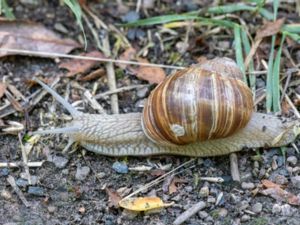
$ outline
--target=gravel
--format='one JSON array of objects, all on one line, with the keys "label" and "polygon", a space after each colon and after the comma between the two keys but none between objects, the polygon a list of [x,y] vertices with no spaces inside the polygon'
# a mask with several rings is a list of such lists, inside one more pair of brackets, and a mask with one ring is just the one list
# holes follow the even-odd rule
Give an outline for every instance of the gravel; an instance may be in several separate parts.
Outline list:
[{"label": "gravel", "polygon": [[255,203],[252,207],[252,211],[255,213],[260,213],[262,210],[262,204],[260,203]]},{"label": "gravel", "polygon": [[78,166],[76,171],[76,175],[75,176],[76,180],[78,180],[82,181],[86,179],[90,172],[90,168],[88,166],[84,166],[82,167]]},{"label": "gravel", "polygon": [[242,182],[241,186],[242,188],[243,189],[247,189],[245,190],[250,189],[254,189],[255,187],[254,183],[250,182]]}]

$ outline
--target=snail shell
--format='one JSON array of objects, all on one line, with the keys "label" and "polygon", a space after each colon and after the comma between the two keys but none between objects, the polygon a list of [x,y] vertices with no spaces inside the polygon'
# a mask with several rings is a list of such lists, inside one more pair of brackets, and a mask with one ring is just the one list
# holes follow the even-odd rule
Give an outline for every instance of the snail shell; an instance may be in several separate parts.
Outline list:
[{"label": "snail shell", "polygon": [[226,58],[217,58],[200,65],[196,65],[181,71],[176,72],[161,83],[152,91],[144,108],[143,114],[142,125],[146,136],[154,142],[166,145],[180,145],[192,143],[198,141],[202,141],[227,137],[245,126],[250,120],[254,105],[251,91],[241,79],[243,74],[233,60]]}]

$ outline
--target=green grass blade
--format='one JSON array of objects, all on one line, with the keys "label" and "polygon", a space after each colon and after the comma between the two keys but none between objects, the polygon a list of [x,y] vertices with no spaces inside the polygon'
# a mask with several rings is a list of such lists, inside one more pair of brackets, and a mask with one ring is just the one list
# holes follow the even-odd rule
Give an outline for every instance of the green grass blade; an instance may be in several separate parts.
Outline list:
[{"label": "green grass blade", "polygon": [[280,0],[273,0],[273,11],[274,9],[273,16],[273,17],[274,22],[277,18],[277,15],[280,2],[278,1]]},{"label": "green grass blade", "polygon": [[75,16],[76,18],[76,20],[80,28],[83,33],[85,45],[85,49],[87,45],[87,41],[83,25],[82,20],[82,13],[81,8],[77,0],[64,0],[64,2],[71,10]]},{"label": "green grass blade", "polygon": [[281,40],[280,46],[278,50],[277,54],[275,58],[273,72],[273,111],[276,112],[280,111],[281,110],[280,101],[280,64],[282,49],[283,44],[285,40],[285,34],[283,34]]},{"label": "green grass blade", "polygon": [[13,13],[11,8],[8,5],[6,1],[7,0],[0,0],[0,13],[1,15],[3,11],[4,13],[6,18],[10,20],[12,20],[16,19]]},{"label": "green grass blade", "polygon": [[207,9],[208,14],[209,13],[216,14],[226,14],[235,12],[240,11],[250,11],[252,12],[257,10],[259,13],[267,19],[270,20],[273,18],[273,14],[267,10],[262,8],[259,8],[242,3],[237,3],[239,4],[229,4],[222,6],[211,7]]},{"label": "green grass blade", "polygon": [[294,24],[284,25],[281,30],[282,32],[286,31],[287,32],[300,34],[300,23],[296,24]]},{"label": "green grass blade", "polygon": [[128,27],[135,26],[145,26],[161,24],[178,21],[189,20],[197,19],[199,17],[196,15],[186,14],[183,14],[179,15],[170,15],[158,16],[145,19],[143,19],[133,22],[125,24],[123,25],[126,26],[130,26]]},{"label": "green grass blade", "polygon": [[299,43],[300,43],[300,35],[293,33],[288,32],[284,32],[282,33],[289,37],[293,39],[295,41]]},{"label": "green grass blade", "polygon": [[[250,73],[249,76],[249,85],[253,92],[253,94],[255,93],[256,77],[255,75],[251,73],[252,72],[254,71],[254,64],[252,58],[249,64],[248,70]],[[251,47],[249,39],[247,35],[247,32],[243,29],[242,28],[241,34],[242,42],[244,49],[245,55],[248,55],[251,49]],[[254,97],[255,99],[255,96]]]},{"label": "green grass blade", "polygon": [[244,65],[243,52],[241,40],[241,29],[239,25],[235,25],[237,26],[234,26],[234,34],[235,50],[236,60],[239,67],[243,73],[243,78],[245,83],[247,83],[247,80],[245,74],[245,69]]},{"label": "green grass blade", "polygon": [[267,81],[266,88],[266,104],[267,112],[271,112],[272,107],[273,93],[273,67],[274,53],[274,49],[275,45],[276,35],[273,35],[272,38],[271,46],[271,50],[268,63]]}]

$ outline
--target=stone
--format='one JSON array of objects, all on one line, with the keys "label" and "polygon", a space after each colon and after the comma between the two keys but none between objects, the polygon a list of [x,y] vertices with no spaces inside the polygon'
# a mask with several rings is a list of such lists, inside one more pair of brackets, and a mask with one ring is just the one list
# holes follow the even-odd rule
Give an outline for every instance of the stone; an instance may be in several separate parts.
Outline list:
[{"label": "stone", "polygon": [[106,177],[106,173],[102,172],[100,172],[96,174],[97,178],[101,179]]},{"label": "stone", "polygon": [[210,215],[205,211],[200,211],[199,210],[198,215],[201,219],[204,219],[208,217]]},{"label": "stone", "polygon": [[20,178],[16,180],[16,183],[18,187],[20,187],[24,188],[29,185],[28,181],[24,179]]},{"label": "stone", "polygon": [[293,214],[291,206],[289,204],[285,204],[281,206],[281,214],[284,216],[291,216]]},{"label": "stone", "polygon": [[126,23],[134,22],[138,20],[139,20],[140,16],[138,13],[139,12],[133,11],[129,11],[127,14],[122,17],[123,22],[128,22]]},{"label": "stone", "polygon": [[220,212],[218,213],[220,217],[225,218],[228,214],[228,210],[224,208],[222,208],[218,211]]},{"label": "stone", "polygon": [[9,174],[9,169],[7,168],[3,168],[1,169],[0,170],[0,176],[8,176]]},{"label": "stone", "polygon": [[250,216],[246,214],[242,216],[241,219],[242,222],[246,222],[250,220]]},{"label": "stone", "polygon": [[45,192],[43,188],[36,186],[29,186],[28,190],[27,191],[29,194],[42,197],[45,196]]},{"label": "stone", "polygon": [[278,174],[276,176],[275,174],[274,181],[275,183],[281,185],[287,184],[288,182],[288,180],[285,176]]},{"label": "stone", "polygon": [[144,88],[139,88],[136,93],[138,98],[144,98],[148,95],[149,91],[149,87],[142,87]]},{"label": "stone", "polygon": [[6,189],[2,189],[4,190],[1,190],[0,196],[6,200],[10,200],[12,197],[11,193],[7,190]]},{"label": "stone", "polygon": [[297,162],[298,161],[296,156],[290,156],[287,158],[287,162],[291,164],[289,165],[296,166]]},{"label": "stone", "polygon": [[126,174],[128,173],[128,167],[125,163],[121,162],[120,162],[116,161],[118,162],[113,163],[112,167],[117,173]]},{"label": "stone", "polygon": [[78,180],[82,181],[86,179],[90,172],[90,168],[88,166],[84,166],[82,167],[78,166],[76,171],[75,178],[77,180]]},{"label": "stone", "polygon": [[209,188],[206,186],[205,186],[201,188],[199,193],[200,197],[207,197],[209,194]]},{"label": "stone", "polygon": [[47,209],[49,213],[54,213],[56,211],[56,207],[54,206],[48,206]]},{"label": "stone", "polygon": [[66,158],[62,156],[52,155],[54,156],[50,156],[48,159],[48,161],[53,162],[54,164],[57,168],[62,169],[66,166],[69,160]]},{"label": "stone", "polygon": [[215,198],[211,196],[209,196],[207,200],[208,203],[215,203],[216,202],[216,198]]},{"label": "stone", "polygon": [[254,189],[255,187],[254,183],[250,182],[242,182],[241,186],[243,190],[244,189]]},{"label": "stone", "polygon": [[300,176],[293,176],[295,177],[291,177],[291,181],[293,185],[299,189],[300,189]]},{"label": "stone", "polygon": [[281,206],[278,204],[274,204],[272,208],[272,213],[275,214],[279,214],[281,211]]},{"label": "stone", "polygon": [[260,203],[255,203],[252,207],[252,211],[255,213],[260,213],[262,210],[262,204]]}]

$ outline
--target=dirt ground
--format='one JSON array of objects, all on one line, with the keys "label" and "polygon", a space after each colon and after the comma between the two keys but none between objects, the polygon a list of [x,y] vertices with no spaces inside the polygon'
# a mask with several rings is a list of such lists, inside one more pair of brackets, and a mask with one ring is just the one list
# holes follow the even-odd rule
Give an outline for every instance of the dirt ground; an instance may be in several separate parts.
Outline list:
[{"label": "dirt ground", "polygon": [[[170,224],[183,212],[194,204],[201,201],[206,202],[206,207],[187,220],[185,224],[191,225],[202,224],[250,224],[254,225],[275,224],[300,224],[300,207],[255,192],[261,185],[261,180],[266,179],[284,186],[286,191],[300,198],[300,182],[291,182],[300,172],[300,156],[292,146],[287,146],[284,153],[278,148],[248,149],[238,153],[238,164],[242,183],[232,181],[229,156],[202,158],[197,159],[177,171],[175,175],[168,176],[165,181],[142,192],[139,196],[157,195],[167,202],[176,202],[173,206],[165,208],[155,213],[143,213],[135,214],[114,206],[108,193],[117,191],[120,196],[125,195],[147,184],[159,176],[191,159],[187,157],[165,156],[149,157],[125,157],[119,158],[102,156],[86,151],[81,146],[73,146],[76,151],[71,154],[62,154],[62,150],[67,143],[67,137],[62,135],[45,135],[35,144],[28,160],[34,162],[45,162],[39,167],[29,169],[34,184],[30,185],[24,177],[25,170],[23,166],[14,168],[0,167],[0,224],[103,224],[107,225],[120,224],[138,225],[143,224],[157,225]],[[58,75],[61,79],[58,91],[63,97],[69,89],[69,102],[82,99],[84,89],[92,91],[94,82],[99,82],[97,94],[108,91],[107,79],[103,77],[90,81],[79,81],[78,76],[64,77],[67,71],[59,68],[59,60],[25,56],[9,56],[0,59],[0,82],[4,77],[24,95],[28,96],[40,88],[37,84],[32,87],[28,81],[35,77],[46,78],[51,82]],[[6,1],[13,9],[16,18],[39,22],[63,36],[78,41],[83,40],[81,32],[71,11],[55,1],[27,1]],[[173,13],[179,13],[198,9],[213,4],[209,1],[171,1],[155,1],[157,5],[154,9],[142,10],[136,13],[136,1],[123,1],[123,8],[116,1],[91,1],[89,6],[105,24],[118,24],[131,21],[132,17],[142,18]],[[221,55],[235,59],[232,33],[225,29],[206,38],[202,35],[206,28],[202,27],[191,31],[187,50],[181,54],[175,64],[179,66],[186,66],[197,61],[202,56],[209,58]],[[40,127],[46,128],[63,126],[69,118],[66,110],[49,95],[47,95],[27,113],[16,112],[1,119],[1,123],[7,124],[7,121],[18,121],[26,126],[26,132],[36,130]],[[152,37],[153,46],[149,48],[146,58],[153,63],[171,64],[170,59],[177,51],[176,47],[185,38],[186,28],[177,29],[178,34],[166,43],[165,50],[161,51],[158,38],[154,33],[159,31],[159,26],[119,29],[126,36],[134,48],[140,50],[148,44],[148,35]],[[141,112],[141,105],[154,85],[139,89],[118,93],[120,113]],[[2,132],[0,136],[0,162],[22,162],[21,146],[17,135],[12,135]],[[116,67],[117,79],[117,86],[121,87],[139,84],[147,84],[126,71]],[[294,3],[286,3],[279,11],[280,16],[299,23],[299,18],[296,12]],[[253,17],[247,12],[236,13],[247,22],[252,31],[256,29],[255,24],[262,24],[261,16]],[[9,176],[13,177],[31,207],[26,207],[7,180]],[[300,64],[300,47],[296,43],[286,47],[296,64]],[[88,52],[97,48],[89,28],[85,27],[88,43]],[[111,113],[109,96],[99,101],[107,113]],[[222,183],[202,181],[200,177],[220,177],[224,179]],[[257,75],[257,87],[265,86],[265,75]],[[268,54],[270,38],[259,52],[263,56]],[[82,111],[96,113],[85,101],[82,107]],[[170,184],[176,177],[175,190],[171,193]],[[140,172],[130,169],[146,167],[151,169]],[[295,86],[289,89],[299,94],[300,89]],[[260,103],[258,110],[265,111],[264,103]],[[111,46],[117,40],[111,35]],[[95,68],[106,68],[100,62]],[[24,141],[27,137],[24,130],[21,134]],[[83,50],[75,50],[73,54],[80,54]],[[0,101],[0,106],[5,103],[3,97]],[[283,66],[289,60],[284,57]],[[288,117],[293,117],[293,113],[288,113]],[[101,29],[97,35],[102,36]],[[291,79],[299,79],[299,75]],[[300,147],[297,140],[296,145]]]}]

